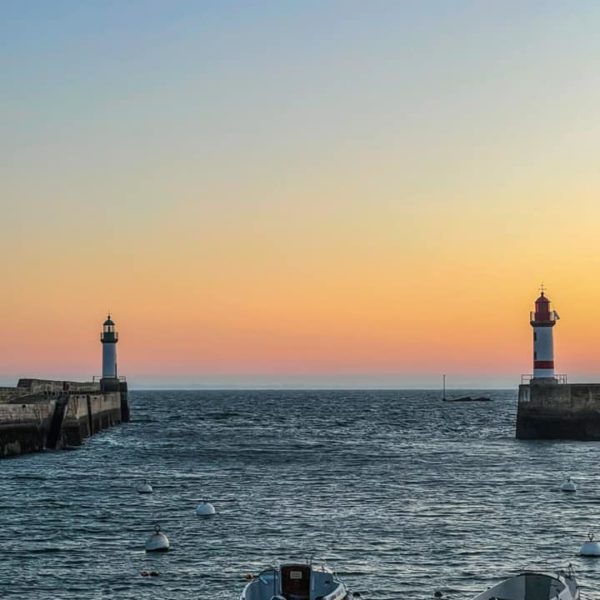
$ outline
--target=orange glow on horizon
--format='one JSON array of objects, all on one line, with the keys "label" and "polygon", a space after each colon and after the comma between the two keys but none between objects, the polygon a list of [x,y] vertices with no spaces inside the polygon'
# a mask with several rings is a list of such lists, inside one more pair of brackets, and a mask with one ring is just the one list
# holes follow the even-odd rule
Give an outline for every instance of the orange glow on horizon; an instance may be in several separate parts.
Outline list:
[{"label": "orange glow on horizon", "polygon": [[[600,302],[600,241],[597,231],[600,220],[597,115],[600,65],[599,6],[579,10],[523,3],[516,20],[513,7],[498,3],[481,10],[475,3],[438,13],[417,3],[388,3],[384,12],[365,3],[335,3],[318,11],[299,2],[291,9],[270,3],[230,19],[215,2],[185,5],[191,18],[156,19],[134,4],[115,12],[100,3],[84,10],[64,10],[60,20],[16,7],[6,33],[4,161],[0,161],[3,207],[0,229],[3,335],[0,351],[0,377],[7,382],[25,375],[88,377],[100,373],[100,325],[111,308],[120,334],[119,371],[136,381],[234,375],[387,374],[433,381],[442,373],[498,378],[510,385],[532,369],[532,335],[528,317],[542,280],[561,319],[554,332],[556,370],[578,377],[600,377],[600,325],[593,315]],[[211,23],[199,36],[195,23]]]}]

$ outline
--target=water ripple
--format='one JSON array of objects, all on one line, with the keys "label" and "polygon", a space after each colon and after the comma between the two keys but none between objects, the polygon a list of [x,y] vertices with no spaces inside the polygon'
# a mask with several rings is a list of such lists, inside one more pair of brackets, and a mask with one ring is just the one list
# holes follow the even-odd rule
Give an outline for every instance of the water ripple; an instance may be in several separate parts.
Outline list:
[{"label": "water ripple", "polygon": [[[133,422],[97,435],[77,451],[44,453],[3,461],[0,476],[0,526],[3,553],[0,568],[1,598],[74,600],[104,598],[236,599],[244,583],[244,575],[287,556],[314,555],[326,560],[365,600],[430,599],[437,588],[455,599],[469,597],[524,567],[553,571],[572,562],[580,576],[585,598],[599,599],[600,562],[576,555],[589,528],[599,529],[600,485],[597,476],[598,443],[556,442],[521,442],[514,439],[515,392],[493,392],[494,403],[462,405],[443,404],[432,392],[236,392],[137,392],[132,394]],[[173,551],[161,556],[145,555],[142,543],[157,521],[171,538]],[[219,509],[217,517],[205,521],[194,516],[195,500],[209,498]],[[558,486],[567,473],[579,483],[577,495],[562,494]],[[150,497],[137,494],[134,488],[143,478],[151,479],[155,492]],[[158,570],[159,577],[141,577],[141,571]]]}]

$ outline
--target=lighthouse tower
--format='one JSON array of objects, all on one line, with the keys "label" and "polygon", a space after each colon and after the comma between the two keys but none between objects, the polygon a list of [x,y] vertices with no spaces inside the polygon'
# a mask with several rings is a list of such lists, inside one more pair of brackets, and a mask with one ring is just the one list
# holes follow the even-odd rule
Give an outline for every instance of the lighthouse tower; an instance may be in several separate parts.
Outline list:
[{"label": "lighthouse tower", "polygon": [[534,364],[533,379],[538,380],[543,379],[555,381],[554,364],[553,335],[553,329],[559,317],[556,312],[550,309],[550,300],[545,296],[543,286],[540,297],[535,301],[535,311],[530,314],[530,322],[533,329],[533,346],[534,354],[533,358]]},{"label": "lighthouse tower", "polygon": [[107,319],[104,323],[100,339],[102,343],[102,379],[115,379],[118,377],[117,370],[117,364],[116,345],[118,341],[118,334],[115,328],[115,324],[112,320],[110,314],[108,314]]}]

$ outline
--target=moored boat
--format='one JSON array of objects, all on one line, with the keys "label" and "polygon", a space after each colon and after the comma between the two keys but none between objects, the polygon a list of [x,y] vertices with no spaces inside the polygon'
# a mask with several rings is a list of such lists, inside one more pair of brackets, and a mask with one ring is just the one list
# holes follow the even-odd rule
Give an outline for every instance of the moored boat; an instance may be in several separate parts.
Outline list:
[{"label": "moored boat", "polygon": [[451,398],[446,397],[446,374],[442,375],[443,381],[442,401],[447,402],[484,402],[491,401],[491,398],[488,396],[471,396],[449,397]]},{"label": "moored boat", "polygon": [[562,571],[553,576],[536,572],[525,572],[505,580],[476,596],[473,600],[579,600],[580,596],[578,587],[573,570],[569,567],[568,571]]},{"label": "moored boat", "polygon": [[336,577],[332,571],[323,565],[308,562],[306,563],[284,563],[277,567],[266,569],[254,576],[241,593],[240,600],[350,600],[350,593],[345,584]]}]

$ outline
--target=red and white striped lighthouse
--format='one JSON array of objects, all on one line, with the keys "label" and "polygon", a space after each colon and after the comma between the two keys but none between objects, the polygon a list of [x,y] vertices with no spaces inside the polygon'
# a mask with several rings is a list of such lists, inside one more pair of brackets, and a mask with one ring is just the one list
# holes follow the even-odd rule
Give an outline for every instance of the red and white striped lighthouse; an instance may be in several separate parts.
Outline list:
[{"label": "red and white striped lighthouse", "polygon": [[530,314],[530,322],[533,329],[534,342],[533,346],[534,354],[534,364],[533,379],[554,379],[553,328],[559,318],[557,313],[550,309],[550,301],[544,294],[544,290],[542,286],[541,295],[535,302],[535,311]]}]

